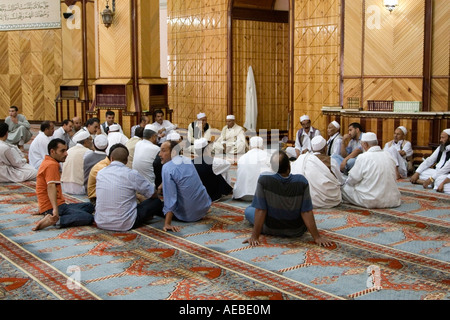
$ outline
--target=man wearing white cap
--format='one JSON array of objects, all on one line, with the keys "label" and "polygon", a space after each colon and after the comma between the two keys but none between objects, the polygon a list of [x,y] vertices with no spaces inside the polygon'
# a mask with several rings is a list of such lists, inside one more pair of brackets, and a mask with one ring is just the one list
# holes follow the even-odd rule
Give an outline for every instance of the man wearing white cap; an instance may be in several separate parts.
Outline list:
[{"label": "man wearing white cap", "polygon": [[379,147],[376,134],[372,132],[366,132],[361,139],[361,145],[365,152],[359,155],[354,164],[342,189],[342,200],[361,207],[370,208],[386,208],[397,207],[401,205],[401,196],[396,181],[396,164],[392,157],[386,152]]},{"label": "man wearing white cap", "polygon": [[329,137],[328,141],[327,142],[327,156],[340,155],[342,140],[343,139],[340,133],[340,125],[337,121],[333,121],[328,125],[327,129],[327,133]]},{"label": "man wearing white cap", "polygon": [[311,146],[310,142],[313,137],[321,135],[320,131],[312,126],[311,125],[311,121],[309,115],[304,115],[300,117],[300,123],[302,127],[296,132],[295,146],[294,148],[290,147],[287,148],[286,151],[290,158],[298,158],[302,154],[311,151]]},{"label": "man wearing white cap", "polygon": [[313,152],[309,152],[305,154],[300,155],[296,161],[291,164],[291,173],[304,175],[309,183],[311,199],[314,208],[331,208],[340,204],[342,200],[341,192],[340,188],[344,181],[337,162],[331,157],[326,155],[327,149],[327,141],[321,136],[316,136],[311,141],[311,147]]},{"label": "man wearing white cap", "polygon": [[136,170],[147,179],[150,183],[154,185],[156,190],[158,187],[158,185],[155,186],[155,180],[156,178],[154,168],[154,162],[157,156],[160,151],[160,147],[157,145],[158,135],[156,126],[152,124],[145,126],[143,134],[143,139],[136,144],[135,149],[132,166],[132,168]]},{"label": "man wearing white cap", "polygon": [[249,146],[250,150],[239,158],[237,165],[236,177],[236,181],[234,185],[233,195],[233,199],[252,200],[256,189],[258,179],[261,173],[266,172],[270,172],[272,171],[270,163],[270,154],[264,148],[264,139],[258,136],[250,137]]},{"label": "man wearing white cap", "polygon": [[194,146],[195,152],[197,156],[192,160],[196,170],[212,201],[220,200],[224,196],[230,194],[233,190],[230,184],[231,180],[229,177],[228,172],[231,166],[231,163],[225,159],[215,158],[211,157],[211,151],[212,145],[204,137],[195,141]]},{"label": "man wearing white cap", "polygon": [[[445,179],[450,172],[450,129],[446,129],[442,131],[440,138],[440,146],[433,152],[431,156],[424,160],[417,169],[411,178],[411,183],[416,183],[423,184],[424,188],[426,188],[431,185],[436,190]],[[432,167],[436,164],[434,170]]]},{"label": "man wearing white cap", "polygon": [[39,169],[39,167],[47,154],[48,156],[48,146],[49,142],[53,139],[54,127],[54,123],[49,121],[45,121],[41,123],[40,130],[38,134],[31,143],[28,154],[29,162],[35,169]]},{"label": "man wearing white cap", "polygon": [[218,139],[215,141],[214,146],[215,153],[216,155],[224,153],[233,155],[245,153],[247,148],[247,144],[243,127],[236,124],[234,115],[228,115],[226,118],[226,126],[224,126]]},{"label": "man wearing white cap", "polygon": [[84,158],[87,152],[93,149],[93,141],[89,131],[81,130],[76,133],[72,139],[76,145],[68,149],[66,161],[63,164],[61,178],[63,192],[77,195],[86,194],[86,190],[84,184]]},{"label": "man wearing white cap", "polygon": [[161,110],[156,110],[154,113],[154,120],[155,120],[153,124],[155,127],[157,131],[158,135],[158,139],[157,144],[160,146],[163,142],[167,140],[167,135],[172,131],[177,129],[177,125],[172,124],[169,120],[165,120],[164,117],[164,112]]},{"label": "man wearing white cap", "polygon": [[197,120],[193,122],[188,126],[188,130],[187,139],[190,145],[189,149],[191,153],[194,153],[194,144],[197,139],[204,138],[208,141],[212,141],[211,130],[211,129],[207,121],[207,117],[205,113],[201,112],[201,113],[197,114]]},{"label": "man wearing white cap", "polygon": [[397,179],[406,178],[408,174],[408,162],[411,158],[413,154],[413,151],[411,143],[405,139],[408,131],[404,126],[400,126],[394,130],[394,139],[386,143],[384,147],[385,151],[389,152],[394,159],[397,165]]},{"label": "man wearing white cap", "polygon": [[108,147],[106,151],[107,154],[109,154],[109,150],[112,145],[119,143],[125,145],[128,141],[129,139],[121,132],[121,128],[118,124],[114,124],[109,126],[108,137]]},{"label": "man wearing white cap", "polygon": [[94,150],[90,150],[85,153],[84,158],[84,185],[86,192],[88,189],[88,181],[90,172],[93,167],[99,162],[103,160],[107,157],[106,150],[108,146],[108,140],[106,135],[101,134],[94,139],[93,144]]}]

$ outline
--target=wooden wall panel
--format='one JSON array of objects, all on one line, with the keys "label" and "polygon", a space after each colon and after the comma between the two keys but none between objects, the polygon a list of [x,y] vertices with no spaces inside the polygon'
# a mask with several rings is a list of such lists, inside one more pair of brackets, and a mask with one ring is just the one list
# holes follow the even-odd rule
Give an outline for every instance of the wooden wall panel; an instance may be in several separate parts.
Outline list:
[{"label": "wooden wall panel", "polygon": [[159,0],[142,0],[138,2],[138,32],[140,41],[139,44],[139,73],[141,77],[146,78],[160,77],[160,32],[159,21],[160,17],[159,12]]},{"label": "wooden wall panel", "polygon": [[363,10],[363,1],[360,0],[345,1],[345,30],[344,55],[345,59],[344,62],[344,74],[348,76],[360,76],[362,72],[361,68],[362,58],[361,54],[362,50],[362,36],[363,32],[362,28]]},{"label": "wooden wall panel", "polygon": [[449,87],[450,89],[449,79],[433,79],[431,84],[432,88],[431,101],[431,111],[435,112],[450,111],[449,100]]},{"label": "wooden wall panel", "polygon": [[449,76],[450,44],[450,21],[449,17],[450,13],[450,1],[446,0],[435,0],[433,10],[433,35],[432,50],[433,54],[432,59],[432,74],[438,76]]}]

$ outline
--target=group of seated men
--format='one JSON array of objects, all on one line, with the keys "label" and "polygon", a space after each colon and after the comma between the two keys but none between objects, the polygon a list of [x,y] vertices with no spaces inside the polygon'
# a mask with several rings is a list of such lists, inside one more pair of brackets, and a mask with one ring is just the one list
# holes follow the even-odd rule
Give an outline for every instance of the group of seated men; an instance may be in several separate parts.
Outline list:
[{"label": "group of seated men", "polygon": [[[407,177],[407,160],[412,154],[411,143],[405,140],[407,129],[401,126],[395,130],[394,138],[381,149],[375,133],[365,132],[358,123],[349,124],[348,133],[341,137],[339,123],[333,121],[327,127],[328,141],[323,137],[318,129],[312,127],[308,115],[300,118],[301,128],[297,133],[294,147],[283,150],[265,148],[262,137],[253,136],[247,144],[243,128],[236,124],[234,116],[229,115],[219,138],[214,141],[205,113],[200,113],[188,128],[187,141],[183,141],[175,125],[163,119],[164,113],[160,110],[154,116],[156,121],[150,125],[146,116],[142,117],[141,122],[132,128],[131,139],[125,136],[120,125],[114,122],[114,112],[108,110],[104,124],[96,118],[89,119],[83,128],[77,119],[63,121],[62,127],[55,131],[53,122],[42,122],[41,130],[30,146],[28,162],[16,142],[28,139],[14,136],[15,141],[9,143],[8,138],[11,128],[7,122],[0,124],[0,147],[6,151],[0,154],[0,162],[9,170],[0,174],[0,182],[16,182],[35,179],[40,214],[45,215],[32,230],[39,230],[54,225],[61,227],[95,224],[104,230],[126,231],[139,226],[156,216],[164,217],[164,230],[180,231],[180,227],[172,225],[172,220],[190,222],[201,220],[207,213],[212,203],[227,195],[252,202],[245,212],[246,219],[254,225],[252,236],[243,242],[258,246],[260,233],[279,235],[298,236],[308,230],[318,244],[327,246],[331,243],[318,233],[312,212],[313,208],[330,208],[345,202],[367,208],[398,207],[401,203],[397,179]],[[425,188],[434,187],[437,191],[450,193],[450,128],[442,131],[440,147],[420,165],[411,178],[411,183],[421,183]],[[229,172],[231,164],[223,154],[241,154],[237,163],[236,180],[233,188]],[[63,193],[89,196],[89,202],[75,205],[66,204]]]}]

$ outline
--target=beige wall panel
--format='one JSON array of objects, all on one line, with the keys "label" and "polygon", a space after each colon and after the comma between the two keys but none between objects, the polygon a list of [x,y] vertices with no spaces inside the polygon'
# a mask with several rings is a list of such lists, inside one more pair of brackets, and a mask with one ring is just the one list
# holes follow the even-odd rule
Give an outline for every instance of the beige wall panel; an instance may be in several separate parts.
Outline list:
[{"label": "beige wall panel", "polygon": [[0,61],[3,63],[0,63],[0,75],[8,74],[9,72],[9,63],[4,63],[8,60],[9,56],[9,52],[8,45],[9,44],[8,39],[8,33],[6,32],[0,32]]},{"label": "beige wall panel", "polygon": [[433,38],[432,53],[433,51],[432,60],[432,71],[433,75],[449,75],[450,55],[450,21],[449,17],[450,13],[450,1],[446,0],[434,0],[433,23]]},{"label": "beige wall panel", "polygon": [[[347,108],[351,108],[348,104],[348,98],[350,97],[354,98],[358,98],[361,100],[361,80],[359,79],[345,79],[344,82],[344,93],[343,93],[345,98],[343,102],[344,106],[342,107]],[[361,101],[360,102],[360,107],[361,105]]]},{"label": "beige wall panel", "polygon": [[431,86],[432,90],[431,91],[431,111],[436,112],[445,112],[450,110],[449,107],[449,79],[433,79]]},{"label": "beige wall panel", "polygon": [[422,101],[422,93],[423,79],[392,79],[392,100],[397,101]]},{"label": "beige wall panel", "polygon": [[346,1],[345,6],[345,26],[344,61],[344,74],[348,76],[360,76],[361,74],[362,31],[362,17],[363,11],[362,4],[362,0],[355,0],[351,1]]},{"label": "beige wall panel", "polygon": [[9,115],[8,113],[9,107],[10,105],[11,107],[9,90],[10,86],[10,76],[7,74],[0,74],[0,106],[2,106],[0,109],[0,119],[4,119]]},{"label": "beige wall panel", "polygon": [[393,86],[393,79],[364,79],[364,104],[363,106],[364,110],[368,110],[367,100],[392,100],[393,94],[392,90]]},{"label": "beige wall panel", "polygon": [[159,0],[141,0],[138,4],[138,9],[139,21],[138,32],[140,40],[139,43],[139,59],[140,77],[160,77],[160,47],[159,6]]},{"label": "beige wall panel", "polygon": [[27,118],[33,119],[32,118],[32,114],[29,110],[25,110],[22,108],[23,104],[24,96],[25,98],[24,91],[22,85],[22,76],[19,74],[15,74],[13,75],[9,75],[9,95],[10,105],[16,105],[19,109],[23,109],[22,110],[21,112],[25,114]]}]

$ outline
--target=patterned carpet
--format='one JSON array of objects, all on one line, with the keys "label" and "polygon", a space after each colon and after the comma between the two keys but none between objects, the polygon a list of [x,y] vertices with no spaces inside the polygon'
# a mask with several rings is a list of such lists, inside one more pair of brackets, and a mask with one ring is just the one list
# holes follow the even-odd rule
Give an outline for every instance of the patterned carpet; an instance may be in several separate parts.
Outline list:
[{"label": "patterned carpet", "polygon": [[[402,204],[398,209],[367,210],[345,204],[333,209],[315,210],[315,216],[319,231],[334,241],[332,248],[321,248],[314,244],[309,233],[294,239],[261,236],[262,246],[253,248],[241,243],[251,234],[251,226],[244,219],[243,212],[248,203],[228,199],[215,203],[207,217],[198,223],[173,223],[182,226],[180,233],[162,232],[162,218],[154,218],[149,225],[128,232],[118,233],[100,230],[93,226],[64,229],[50,228],[37,232],[30,231],[40,216],[31,215],[37,212],[37,203],[34,189],[35,181],[19,184],[0,184],[0,299],[9,300],[269,300],[450,300],[450,286],[450,195],[444,195],[401,180]],[[68,202],[78,202],[85,199],[67,196]]]}]

